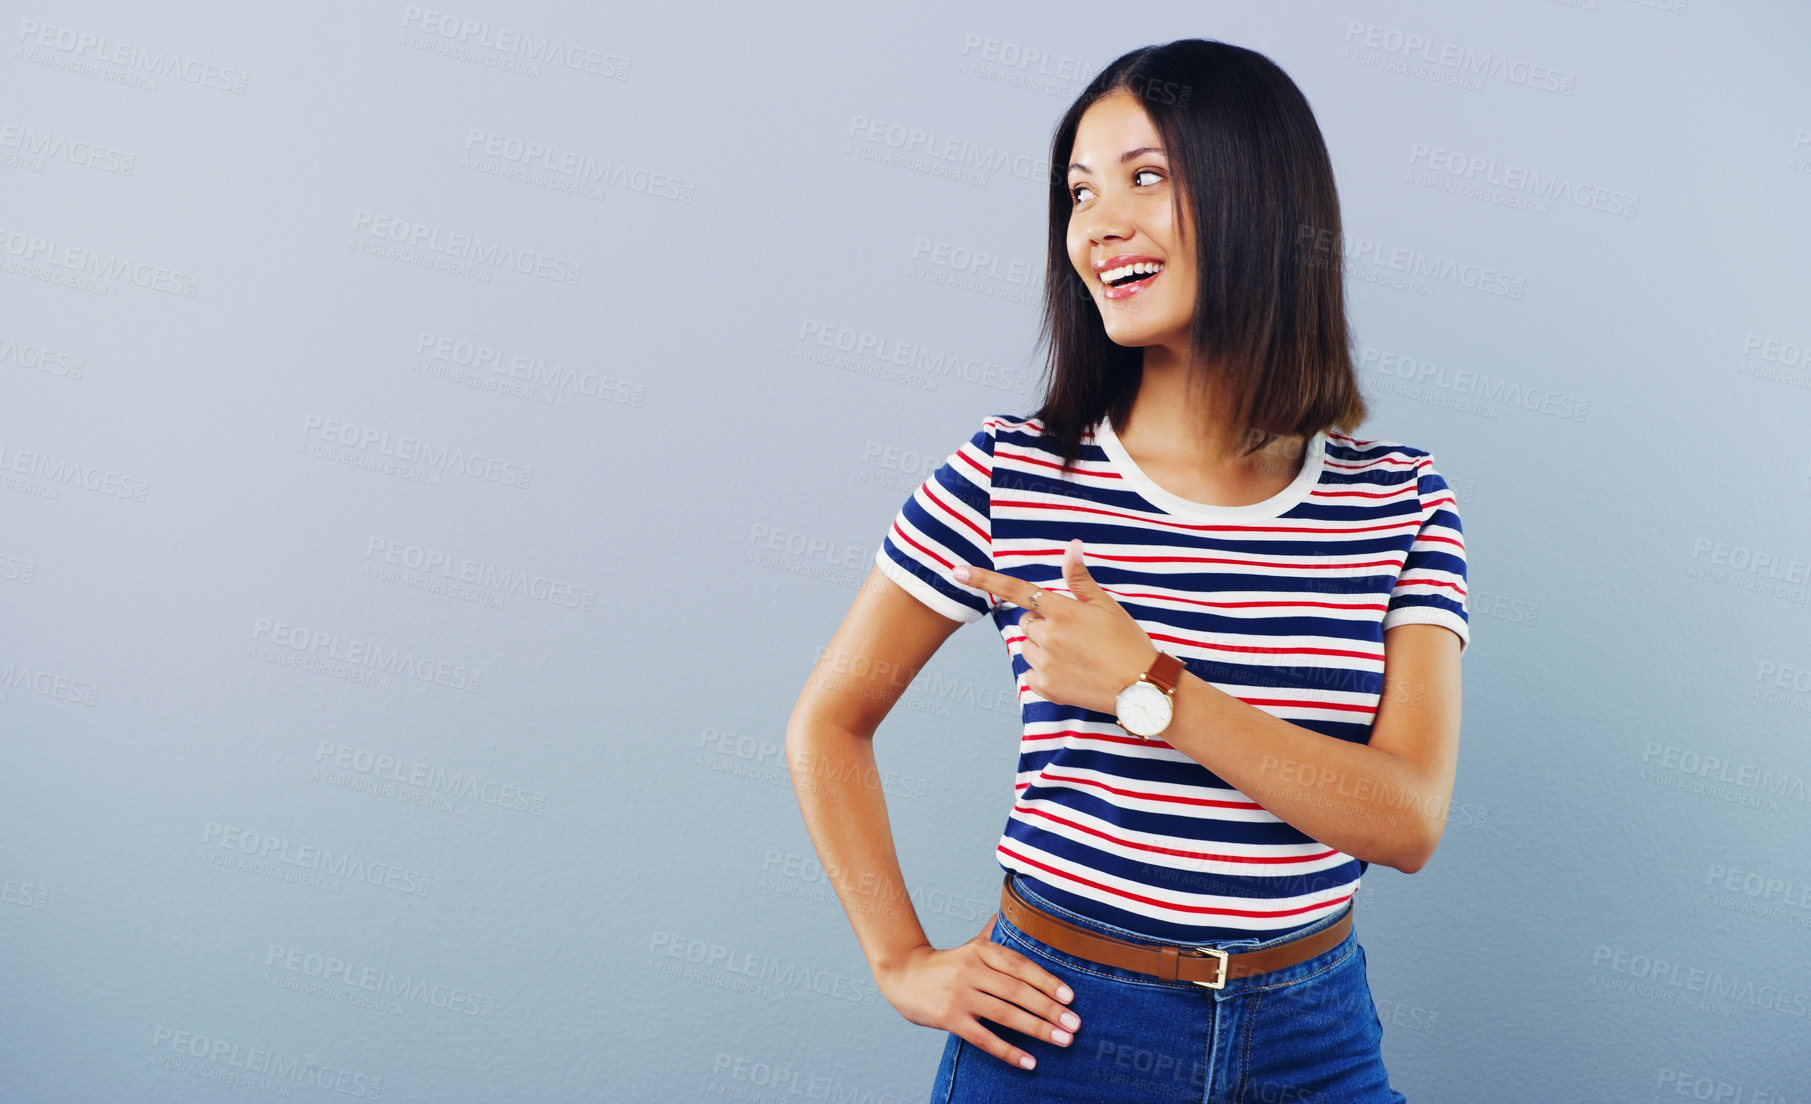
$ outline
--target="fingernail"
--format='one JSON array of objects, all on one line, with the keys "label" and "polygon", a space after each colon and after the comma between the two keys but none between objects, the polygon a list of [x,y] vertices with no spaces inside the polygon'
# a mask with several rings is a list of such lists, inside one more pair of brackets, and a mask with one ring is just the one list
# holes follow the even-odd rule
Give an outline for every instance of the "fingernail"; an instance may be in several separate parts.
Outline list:
[{"label": "fingernail", "polygon": [[1020,1060],[1020,1065],[1025,1069],[1029,1070],[1034,1068],[1036,1063],[1034,1058],[1029,1055],[1023,1055]]},{"label": "fingernail", "polygon": [[1060,1045],[1066,1046],[1070,1044],[1072,1038],[1069,1033],[1061,1030],[1053,1029],[1051,1035],[1052,1041]]},{"label": "fingernail", "polygon": [[1073,999],[1073,992],[1068,986],[1064,985],[1059,987],[1057,995],[1057,999],[1066,1003]]},{"label": "fingernail", "polygon": [[952,575],[959,581],[968,582],[970,572],[966,566],[959,566],[953,569]]},{"label": "fingernail", "polygon": [[1059,1018],[1064,1026],[1072,1031],[1078,1029],[1080,1023],[1079,1018],[1073,1012],[1066,1012]]}]

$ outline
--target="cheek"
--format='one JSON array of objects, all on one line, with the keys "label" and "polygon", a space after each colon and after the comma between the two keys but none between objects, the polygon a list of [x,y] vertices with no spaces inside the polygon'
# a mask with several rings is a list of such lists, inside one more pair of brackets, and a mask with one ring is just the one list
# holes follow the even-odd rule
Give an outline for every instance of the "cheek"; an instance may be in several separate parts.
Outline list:
[{"label": "cheek", "polygon": [[1086,249],[1078,244],[1073,235],[1068,241],[1067,246],[1071,267],[1085,280],[1089,274],[1090,268]]},{"label": "cheek", "polygon": [[1082,222],[1073,212],[1065,224],[1064,235],[1065,244],[1072,260],[1079,256],[1085,261],[1094,246],[1089,234],[1083,227]]}]

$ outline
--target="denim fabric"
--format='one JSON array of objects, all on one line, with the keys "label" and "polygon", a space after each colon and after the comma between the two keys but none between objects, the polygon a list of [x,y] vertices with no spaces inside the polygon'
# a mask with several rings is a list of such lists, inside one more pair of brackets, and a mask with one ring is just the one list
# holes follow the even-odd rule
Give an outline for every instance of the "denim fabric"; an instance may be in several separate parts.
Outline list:
[{"label": "denim fabric", "polygon": [[[1406,1098],[1390,1087],[1380,1052],[1382,1030],[1366,980],[1364,951],[1352,933],[1333,948],[1292,967],[1231,981],[1221,990],[1159,979],[1069,955],[1031,937],[997,914],[991,941],[1019,952],[1073,988],[1071,1007],[1083,1022],[1069,1047],[1030,1037],[983,1018],[982,1026],[1037,1058],[1033,1071],[1012,1066],[950,1033],[930,1096],[932,1103],[1186,1101],[1196,1104],[1402,1103]],[[1035,895],[1015,873],[1014,886],[1034,906],[1090,929],[1122,937],[1124,932],[1070,913]],[[1338,922],[1337,914],[1282,939],[1222,944],[1231,949],[1256,949],[1297,938]]]}]

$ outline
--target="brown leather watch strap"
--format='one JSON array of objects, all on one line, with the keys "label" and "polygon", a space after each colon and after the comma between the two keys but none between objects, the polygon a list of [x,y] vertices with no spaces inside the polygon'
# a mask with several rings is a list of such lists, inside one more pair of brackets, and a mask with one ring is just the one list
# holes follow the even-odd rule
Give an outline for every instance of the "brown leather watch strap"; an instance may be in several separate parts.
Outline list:
[{"label": "brown leather watch strap", "polygon": [[1166,693],[1173,693],[1180,681],[1185,666],[1179,658],[1160,651],[1158,656],[1143,676],[1155,684]]},{"label": "brown leather watch strap", "polygon": [[1168,981],[1191,982],[1209,988],[1220,988],[1227,980],[1271,972],[1301,963],[1338,945],[1353,929],[1350,907],[1335,925],[1269,949],[1237,953],[1219,952],[1185,945],[1141,944],[1117,939],[1082,927],[1040,910],[1019,896],[1008,873],[1003,886],[1001,913],[1009,923],[1034,939],[1069,954],[1102,964],[1146,974]]}]

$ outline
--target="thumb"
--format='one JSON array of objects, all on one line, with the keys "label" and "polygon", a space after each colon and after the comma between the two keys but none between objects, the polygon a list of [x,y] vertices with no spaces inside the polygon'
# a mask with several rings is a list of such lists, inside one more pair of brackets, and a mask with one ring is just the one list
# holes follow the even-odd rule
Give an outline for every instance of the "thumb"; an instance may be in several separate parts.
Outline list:
[{"label": "thumb", "polygon": [[1072,594],[1080,600],[1088,601],[1108,599],[1109,597],[1093,579],[1086,569],[1084,559],[1083,542],[1079,537],[1070,541],[1065,548],[1063,574]]}]

